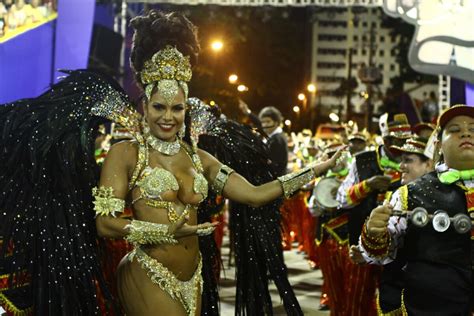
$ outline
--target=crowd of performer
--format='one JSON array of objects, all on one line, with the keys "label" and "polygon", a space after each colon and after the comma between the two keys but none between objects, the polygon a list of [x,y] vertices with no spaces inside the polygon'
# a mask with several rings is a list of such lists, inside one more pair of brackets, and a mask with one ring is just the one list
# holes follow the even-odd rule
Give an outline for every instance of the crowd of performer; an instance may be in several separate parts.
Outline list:
[{"label": "crowd of performer", "polygon": [[296,245],[304,253],[311,269],[321,269],[324,280],[319,306],[337,316],[396,315],[470,315],[473,309],[474,163],[474,106],[456,105],[441,113],[435,121],[410,125],[404,113],[379,116],[379,132],[369,133],[348,122],[341,131],[324,140],[308,130],[286,136],[281,111],[270,105],[255,114],[243,100],[239,104],[245,123],[222,118],[218,110],[189,95],[188,86],[200,47],[195,26],[183,14],[152,10],[130,22],[135,31],[130,62],[143,95],[142,104],[133,108],[125,92],[113,78],[91,70],[67,71],[68,75],[40,96],[0,106],[0,159],[5,165],[0,175],[2,221],[0,227],[0,304],[10,315],[219,315],[218,282],[221,264],[218,259],[226,220],[236,267],[235,314],[261,315],[274,313],[268,285],[273,280],[288,315],[303,315],[289,280],[282,253]]},{"label": "crowd of performer", "polygon": [[289,138],[289,170],[295,170],[313,161],[333,155],[337,149],[347,143],[349,152],[341,158],[336,166],[284,202],[281,208],[282,220],[282,238],[284,249],[290,249],[293,242],[298,242],[298,250],[305,252],[311,268],[320,268],[324,278],[320,303],[320,309],[330,309],[332,315],[468,315],[472,307],[472,291],[470,242],[473,205],[474,108],[462,105],[453,107],[441,114],[436,124],[429,122],[410,125],[404,113],[389,118],[387,114],[380,116],[380,133],[372,134],[347,127],[344,132],[325,141],[312,136],[309,130]]},{"label": "crowd of performer", "polygon": [[[357,125],[343,124],[344,130],[324,139],[317,138],[310,130],[285,135],[281,127],[282,115],[274,106],[265,108],[255,116],[246,104],[240,101],[240,108],[249,118],[247,122],[267,135],[267,143],[279,174],[296,171],[312,163],[329,158],[340,148],[347,145],[347,151],[327,173],[302,188],[283,202],[280,208],[282,247],[286,251],[296,246],[312,269],[321,269],[324,280],[319,306],[320,310],[330,310],[332,315],[396,315],[419,314],[442,311],[449,315],[465,315],[470,310],[469,245],[471,231],[467,229],[464,235],[456,231],[454,216],[474,209],[474,198],[471,186],[470,159],[474,157],[474,107],[456,106],[443,113],[437,123],[421,123],[411,126],[403,113],[389,118],[387,114],[380,118],[379,133],[369,133],[365,130],[358,130]],[[420,206],[426,211],[426,216],[433,219],[433,224],[411,225],[409,212]],[[447,185],[439,176],[454,168],[468,175]],[[436,227],[436,210],[447,212],[447,228]],[[221,248],[225,226],[220,224],[213,236]],[[443,140],[443,135],[450,132],[458,136],[457,145],[445,145],[453,140]],[[213,220],[226,223],[225,207],[223,207]],[[436,297],[439,304],[428,307],[431,297]],[[430,274],[426,278],[416,275],[423,272]],[[466,149],[464,162],[460,161]],[[444,160],[438,159],[441,152]],[[443,150],[442,142],[448,150]]]}]

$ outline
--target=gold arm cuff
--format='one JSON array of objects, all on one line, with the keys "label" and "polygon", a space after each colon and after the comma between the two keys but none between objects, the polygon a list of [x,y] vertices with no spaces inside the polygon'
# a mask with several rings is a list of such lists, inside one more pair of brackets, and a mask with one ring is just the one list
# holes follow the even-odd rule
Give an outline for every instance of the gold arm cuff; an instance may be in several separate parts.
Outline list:
[{"label": "gold arm cuff", "polygon": [[296,172],[284,175],[277,178],[281,185],[284,193],[284,198],[288,198],[295,192],[303,186],[313,180],[316,176],[312,166],[308,166]]},{"label": "gold arm cuff", "polygon": [[102,186],[98,188],[95,186],[92,190],[92,194],[95,199],[94,203],[94,209],[96,213],[96,216],[106,216],[111,215],[114,217],[117,215],[114,213],[123,213],[125,206],[125,200],[117,198],[113,195],[113,187],[106,187]]},{"label": "gold arm cuff", "polygon": [[211,187],[211,189],[217,194],[222,196],[222,192],[230,174],[234,172],[234,170],[228,166],[226,165],[222,165],[217,174],[215,178]]},{"label": "gold arm cuff", "polygon": [[150,244],[156,245],[157,244],[177,244],[178,242],[173,235],[168,232],[169,225],[136,220],[132,220],[130,224],[126,225],[125,228],[129,230],[129,234],[125,238],[127,241],[135,246]]}]

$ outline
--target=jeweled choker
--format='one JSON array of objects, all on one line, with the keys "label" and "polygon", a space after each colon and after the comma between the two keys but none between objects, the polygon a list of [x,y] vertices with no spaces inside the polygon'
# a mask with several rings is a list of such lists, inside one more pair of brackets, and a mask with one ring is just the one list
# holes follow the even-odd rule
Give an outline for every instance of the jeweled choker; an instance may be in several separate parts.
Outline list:
[{"label": "jeweled choker", "polygon": [[156,137],[150,133],[150,130],[148,126],[144,126],[143,130],[144,134],[147,144],[153,148],[155,150],[163,154],[170,156],[172,156],[176,154],[180,151],[181,146],[178,138],[177,137],[175,141],[171,142],[164,141]]}]

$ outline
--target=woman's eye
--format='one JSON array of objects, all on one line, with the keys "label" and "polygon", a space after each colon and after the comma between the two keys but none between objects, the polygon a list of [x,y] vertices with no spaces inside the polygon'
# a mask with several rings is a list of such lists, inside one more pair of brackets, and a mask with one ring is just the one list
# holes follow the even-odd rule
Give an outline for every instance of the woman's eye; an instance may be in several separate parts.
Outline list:
[{"label": "woman's eye", "polygon": [[175,112],[179,112],[185,109],[183,108],[185,107],[179,106],[178,107],[174,107],[173,109]]},{"label": "woman's eye", "polygon": [[157,110],[161,110],[160,111],[164,109],[164,106],[159,104],[155,104],[153,107]]}]

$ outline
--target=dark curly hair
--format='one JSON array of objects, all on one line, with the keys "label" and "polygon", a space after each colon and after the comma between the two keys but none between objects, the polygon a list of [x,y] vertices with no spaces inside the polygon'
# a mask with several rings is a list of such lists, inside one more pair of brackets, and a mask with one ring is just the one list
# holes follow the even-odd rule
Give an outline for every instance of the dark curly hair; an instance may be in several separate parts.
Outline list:
[{"label": "dark curly hair", "polygon": [[136,80],[141,85],[139,74],[143,67],[145,61],[149,60],[155,53],[169,45],[175,47],[185,56],[190,56],[191,66],[196,63],[200,48],[197,33],[197,28],[183,14],[175,12],[167,13],[153,9],[146,14],[133,18],[130,23],[135,30],[130,58],[132,67],[134,71]]}]

